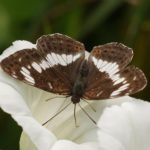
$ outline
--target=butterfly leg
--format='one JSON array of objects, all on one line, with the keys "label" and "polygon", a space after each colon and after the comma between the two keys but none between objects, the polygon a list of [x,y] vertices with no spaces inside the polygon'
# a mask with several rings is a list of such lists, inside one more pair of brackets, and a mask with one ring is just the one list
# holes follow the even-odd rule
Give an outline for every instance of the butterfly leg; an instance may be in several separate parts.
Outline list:
[{"label": "butterfly leg", "polygon": [[42,126],[46,125],[47,123],[53,119],[63,111],[73,102],[71,102],[68,104],[59,111],[52,117],[42,124]]},{"label": "butterfly leg", "polygon": [[96,112],[96,109],[85,99],[80,99],[82,100],[88,104],[91,109],[95,112]]},{"label": "butterfly leg", "polygon": [[78,103],[79,106],[82,110],[92,122],[96,125],[96,121],[86,112],[82,106]]},{"label": "butterfly leg", "polygon": [[60,96],[54,96],[56,97],[49,98],[44,101],[48,101],[56,98],[61,98],[70,97],[68,96],[64,96],[58,97]]},{"label": "butterfly leg", "polygon": [[[61,109],[65,104],[68,98],[69,97],[71,96],[65,96],[65,100],[64,101],[60,106],[57,111],[58,113]],[[64,97],[63,96],[63,98],[64,98]]]},{"label": "butterfly leg", "polygon": [[76,112],[76,104],[74,104],[74,116],[75,124],[76,128],[80,126],[78,125],[77,125]]}]

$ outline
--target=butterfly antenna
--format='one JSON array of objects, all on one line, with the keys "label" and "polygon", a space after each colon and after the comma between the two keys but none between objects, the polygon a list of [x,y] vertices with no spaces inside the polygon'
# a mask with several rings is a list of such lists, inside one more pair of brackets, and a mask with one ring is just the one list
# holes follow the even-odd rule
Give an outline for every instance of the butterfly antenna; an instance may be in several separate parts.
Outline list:
[{"label": "butterfly antenna", "polygon": [[81,99],[85,102],[86,102],[93,111],[96,112],[96,110],[87,100],[83,99]]},{"label": "butterfly antenna", "polygon": [[61,110],[61,109],[64,105],[68,97],[67,95],[66,98],[57,111],[57,112]]},{"label": "butterfly antenna", "polygon": [[78,103],[79,106],[88,117],[95,125],[96,123],[96,121],[84,110],[82,106]]},{"label": "butterfly antenna", "polygon": [[71,102],[68,104],[63,108],[59,111],[52,117],[42,124],[42,126],[46,125],[47,123],[53,119],[63,111],[73,102]]},{"label": "butterfly antenna", "polygon": [[75,126],[78,127],[80,126],[77,125],[76,112],[76,104],[74,104],[74,114]]}]

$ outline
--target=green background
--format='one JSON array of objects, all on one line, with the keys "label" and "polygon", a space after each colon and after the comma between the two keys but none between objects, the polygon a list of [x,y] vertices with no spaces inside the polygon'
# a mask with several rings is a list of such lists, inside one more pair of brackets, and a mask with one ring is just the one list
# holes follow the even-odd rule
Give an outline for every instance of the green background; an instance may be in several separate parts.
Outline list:
[{"label": "green background", "polygon": [[[84,43],[88,51],[90,51],[94,45],[102,44],[114,41],[121,42],[133,48],[135,53],[132,63],[141,68],[145,73],[149,81],[150,78],[150,33],[150,0],[78,0],[74,1],[68,0],[21,0],[0,0],[0,53],[13,43],[12,42],[19,39],[22,40],[28,40],[34,43],[38,37],[44,34],[48,34],[57,32],[65,34],[70,36]],[[0,110],[0,149],[5,150],[15,150],[19,149],[19,139],[21,131],[21,128],[13,121],[9,115]],[[150,100],[149,92],[150,86],[148,85],[145,90],[133,96],[146,100]]]}]

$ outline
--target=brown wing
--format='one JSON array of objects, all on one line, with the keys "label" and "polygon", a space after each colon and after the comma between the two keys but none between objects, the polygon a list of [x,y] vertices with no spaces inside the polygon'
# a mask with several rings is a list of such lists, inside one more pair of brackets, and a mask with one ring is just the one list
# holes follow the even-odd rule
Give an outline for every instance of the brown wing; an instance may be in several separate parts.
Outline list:
[{"label": "brown wing", "polygon": [[128,66],[130,67],[126,67],[129,62],[131,61],[133,54],[132,49],[131,49],[120,43],[117,43],[113,42],[115,43],[110,43],[103,45],[95,47],[93,49],[90,55],[88,60],[89,68],[89,75],[87,80],[88,80],[84,95],[83,97],[87,99],[105,99],[112,98],[135,93],[141,90],[145,87],[147,82],[144,73],[139,69],[134,67]]},{"label": "brown wing", "polygon": [[37,49],[25,49],[17,52],[13,54],[2,60],[1,65],[2,69],[6,72],[13,77],[33,86],[44,90],[50,92],[61,94],[69,94],[75,79],[79,67],[84,58],[84,45],[81,43],[72,39],[71,38],[61,34],[53,34],[51,35],[43,36],[37,40]]}]

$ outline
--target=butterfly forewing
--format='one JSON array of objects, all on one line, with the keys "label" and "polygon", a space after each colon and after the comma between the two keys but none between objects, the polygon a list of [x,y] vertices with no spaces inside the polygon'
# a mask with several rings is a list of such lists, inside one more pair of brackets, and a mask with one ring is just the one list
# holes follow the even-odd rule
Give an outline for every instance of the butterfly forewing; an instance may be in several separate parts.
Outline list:
[{"label": "butterfly forewing", "polygon": [[52,34],[54,35],[42,36],[37,42],[37,49],[25,49],[17,52],[9,56],[3,60],[2,59],[1,65],[2,69],[6,72],[13,77],[36,87],[44,90],[50,92],[67,95],[70,93],[75,80],[74,75],[75,77],[77,73],[80,65],[84,59],[84,45],[64,35],[58,34]]},{"label": "butterfly forewing", "polygon": [[88,81],[86,87],[85,92],[83,97],[87,99],[105,99],[127,95],[135,93],[144,88],[146,84],[146,79],[143,73],[140,69],[133,67],[126,67],[131,60],[133,56],[133,54],[132,49],[131,49],[127,47],[122,44],[113,42],[115,43],[110,43],[103,45],[94,47],[89,57],[88,61],[89,71],[89,75],[87,81]]},{"label": "butterfly forewing", "polygon": [[60,78],[62,77],[65,82],[69,82],[73,87],[74,81],[75,83],[76,76],[79,71],[80,66],[85,56],[85,49],[83,44],[67,36],[60,34],[51,34],[53,35],[48,36],[50,35],[43,36],[37,40],[37,47],[39,52],[42,57],[44,57],[53,70],[53,71],[57,72],[60,76]]}]

